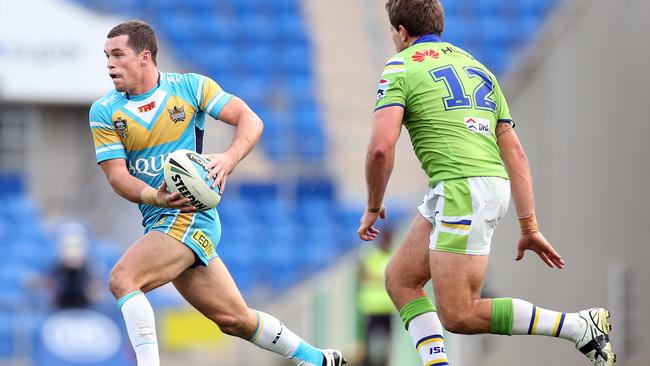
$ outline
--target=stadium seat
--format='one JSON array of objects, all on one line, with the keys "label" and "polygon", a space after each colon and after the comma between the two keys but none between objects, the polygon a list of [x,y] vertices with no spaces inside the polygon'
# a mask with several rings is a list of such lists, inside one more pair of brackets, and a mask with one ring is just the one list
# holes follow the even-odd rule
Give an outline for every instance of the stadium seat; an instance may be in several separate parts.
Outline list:
[{"label": "stadium seat", "polygon": [[457,1],[444,1],[443,4],[444,9],[446,18],[450,16],[457,16],[463,13],[467,10],[467,5],[465,1],[461,1],[455,0]]},{"label": "stadium seat", "polygon": [[208,11],[197,15],[195,24],[198,31],[195,39],[196,41],[214,45],[220,45],[223,43],[233,43],[237,41],[241,28],[237,21],[234,17],[218,12]]},{"label": "stadium seat", "polygon": [[272,5],[273,10],[279,13],[292,14],[296,14],[300,11],[299,4],[297,0],[271,0],[267,2]]},{"label": "stadium seat", "polygon": [[446,18],[444,30],[441,36],[442,40],[463,48],[466,43],[477,33],[476,29],[466,22],[459,16],[451,16]]},{"label": "stadium seat", "polygon": [[[506,4],[510,1],[506,0],[478,0],[473,7],[476,14],[479,17],[489,16],[501,14],[504,10]],[[457,2],[456,0],[452,2]]]},{"label": "stadium seat", "polygon": [[232,6],[236,13],[241,14],[253,13],[257,13],[262,11],[264,7],[264,0],[226,0],[223,2],[229,3],[230,6]]},{"label": "stadium seat", "polygon": [[484,16],[478,23],[479,31],[483,36],[482,46],[485,48],[492,49],[498,53],[499,49],[503,49],[510,41],[510,37],[514,33],[511,28],[509,22],[505,21],[502,17],[494,16]]},{"label": "stadium seat", "polygon": [[539,16],[529,14],[524,16],[517,17],[514,21],[517,32],[514,33],[513,41],[519,46],[524,44],[534,38],[539,30],[543,20],[543,18]]},{"label": "stadium seat", "polygon": [[238,26],[246,32],[239,32],[243,40],[251,43],[260,44],[264,44],[273,38],[273,30],[275,25],[272,18],[265,14],[259,13],[238,13],[238,19],[237,17]]},{"label": "stadium seat", "polygon": [[311,59],[310,50],[307,45],[299,43],[295,43],[288,46],[281,52],[276,55],[275,59],[277,63],[276,66],[280,71],[288,75],[297,73],[302,74],[308,74],[311,69]]},{"label": "stadium seat", "polygon": [[138,3],[131,0],[112,0],[110,1],[102,2],[104,7],[107,12],[113,12],[123,14],[130,14],[134,13],[139,5]]},{"label": "stadium seat", "polygon": [[25,184],[22,175],[16,174],[2,173],[4,174],[0,174],[0,200],[6,199],[6,197],[21,194],[25,192]]},{"label": "stadium seat", "polygon": [[512,3],[516,6],[516,10],[518,14],[528,16],[534,16],[541,17],[554,5],[555,1],[551,0],[520,0]]},{"label": "stadium seat", "polygon": [[3,326],[0,326],[0,362],[15,356],[16,347],[15,340],[15,314],[8,309],[0,307],[0,323]]},{"label": "stadium seat", "polygon": [[229,264],[226,262],[229,270],[236,284],[240,291],[246,295],[253,289],[257,281],[257,274],[254,266],[243,266],[236,264]]},{"label": "stadium seat", "polygon": [[[271,71],[274,65],[274,52],[266,43],[254,43],[238,50],[241,61],[240,65],[246,69],[246,71],[257,75],[263,74],[261,75],[267,74]],[[264,77],[263,83],[268,83],[268,77]],[[269,86],[265,84],[264,88],[268,88]]]},{"label": "stadium seat", "polygon": [[212,1],[200,0],[184,0],[182,3],[182,7],[186,9],[191,12],[198,14],[203,13],[207,13],[211,12],[212,8]]},{"label": "stadium seat", "polygon": [[282,41],[291,44],[302,44],[306,45],[308,43],[308,39],[305,26],[304,21],[300,13],[287,12],[279,15],[276,23],[277,27],[276,34],[282,37]]}]

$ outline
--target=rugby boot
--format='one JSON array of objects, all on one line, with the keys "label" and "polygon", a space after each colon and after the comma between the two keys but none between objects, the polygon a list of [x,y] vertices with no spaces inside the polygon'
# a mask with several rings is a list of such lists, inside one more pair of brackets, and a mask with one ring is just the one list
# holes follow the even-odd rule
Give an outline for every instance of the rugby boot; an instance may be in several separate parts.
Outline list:
[{"label": "rugby boot", "polygon": [[329,349],[323,349],[324,359],[323,366],[339,366],[347,364],[347,360],[343,357],[341,352],[339,350]]},{"label": "rugby boot", "polygon": [[583,310],[578,313],[580,317],[586,321],[587,325],[585,331],[580,340],[576,341],[576,348],[587,357],[592,364],[596,366],[611,366],[615,364],[616,360],[616,356],[612,349],[609,338],[609,334],[611,330],[611,326],[608,321],[610,314],[606,309],[600,308],[590,308],[592,309]]}]

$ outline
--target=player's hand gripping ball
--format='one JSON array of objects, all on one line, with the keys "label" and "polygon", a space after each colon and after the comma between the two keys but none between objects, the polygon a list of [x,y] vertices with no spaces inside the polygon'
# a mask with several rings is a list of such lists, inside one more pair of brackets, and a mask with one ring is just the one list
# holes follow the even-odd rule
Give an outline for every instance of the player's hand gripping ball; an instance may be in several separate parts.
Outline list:
[{"label": "player's hand gripping ball", "polygon": [[171,193],[180,192],[182,196],[190,199],[189,203],[199,211],[204,211],[215,207],[219,202],[221,198],[219,191],[220,187],[218,186],[213,189],[211,187],[214,179],[206,180],[208,172],[205,168],[210,161],[202,155],[190,150],[181,149],[169,154],[166,158],[164,164],[164,179],[168,188]]}]

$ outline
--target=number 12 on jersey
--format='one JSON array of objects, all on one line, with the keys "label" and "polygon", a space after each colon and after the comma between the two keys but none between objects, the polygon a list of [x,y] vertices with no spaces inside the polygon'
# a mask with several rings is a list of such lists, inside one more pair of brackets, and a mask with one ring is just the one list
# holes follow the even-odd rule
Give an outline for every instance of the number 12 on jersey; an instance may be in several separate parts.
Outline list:
[{"label": "number 12 on jersey", "polygon": [[494,90],[493,82],[487,74],[480,68],[470,66],[462,68],[470,78],[480,78],[481,82],[474,90],[472,96],[466,94],[464,86],[454,67],[450,65],[430,70],[429,73],[435,82],[444,82],[448,92],[448,96],[444,97],[442,100],[446,110],[461,109],[468,109],[473,108],[495,112],[496,110],[496,104],[491,97]]}]

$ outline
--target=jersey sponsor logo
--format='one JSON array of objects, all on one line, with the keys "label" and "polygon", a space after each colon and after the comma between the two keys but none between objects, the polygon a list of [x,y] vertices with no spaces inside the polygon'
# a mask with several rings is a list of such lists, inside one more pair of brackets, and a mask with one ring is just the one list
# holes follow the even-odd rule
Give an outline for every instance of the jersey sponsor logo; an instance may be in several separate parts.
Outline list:
[{"label": "jersey sponsor logo", "polygon": [[167,82],[172,83],[178,83],[182,81],[182,75],[178,74],[168,73],[163,73],[160,78]]},{"label": "jersey sponsor logo", "polygon": [[128,127],[127,124],[127,120],[120,117],[118,117],[113,123],[115,129],[122,138],[126,138],[127,134]]},{"label": "jersey sponsor logo", "polygon": [[154,156],[147,158],[140,158],[133,161],[128,159],[128,166],[129,170],[132,175],[141,174],[146,175],[151,177],[155,177],[159,175],[163,170],[164,166],[164,161],[167,154],[161,154],[163,155]]},{"label": "jersey sponsor logo", "polygon": [[379,82],[376,99],[378,101],[384,98],[385,94],[385,93],[388,89],[390,85],[390,81],[386,79],[382,78]]},{"label": "jersey sponsor logo", "polygon": [[464,117],[464,121],[467,127],[470,132],[483,134],[489,136],[491,133],[489,120],[480,118],[472,117]]},{"label": "jersey sponsor logo", "polygon": [[184,121],[186,119],[186,115],[184,110],[184,106],[173,106],[173,108],[171,109],[167,109],[173,122],[176,123],[180,121]]},{"label": "jersey sponsor logo", "polygon": [[444,353],[445,351],[443,346],[436,346],[434,347],[430,347],[430,349],[429,354],[431,355],[435,354]]},{"label": "jersey sponsor logo", "polygon": [[468,53],[462,50],[451,46],[447,46],[447,47],[441,49],[441,52],[445,53],[443,54],[457,53],[465,56],[473,60],[475,60],[473,56],[472,56]]},{"label": "jersey sponsor logo", "polygon": [[191,237],[194,242],[198,244],[203,252],[206,256],[210,256],[214,250],[214,245],[210,239],[199,229],[195,229]]},{"label": "jersey sponsor logo", "polygon": [[146,104],[138,107],[138,111],[141,113],[147,112],[152,110],[155,108],[156,104],[155,100],[148,103]]},{"label": "jersey sponsor logo", "polygon": [[436,50],[431,49],[429,50],[423,50],[415,52],[411,57],[413,61],[422,63],[427,57],[431,57],[433,59],[437,59],[441,56],[440,55]]}]

